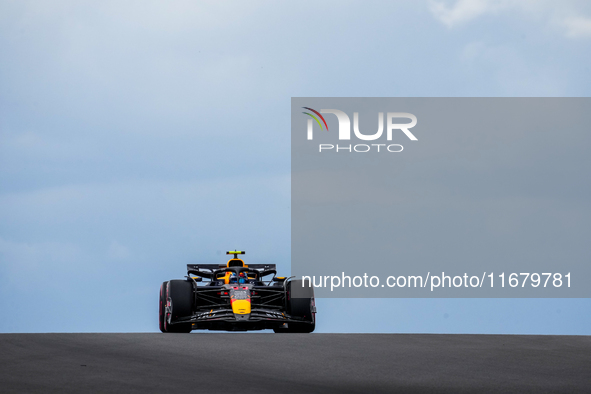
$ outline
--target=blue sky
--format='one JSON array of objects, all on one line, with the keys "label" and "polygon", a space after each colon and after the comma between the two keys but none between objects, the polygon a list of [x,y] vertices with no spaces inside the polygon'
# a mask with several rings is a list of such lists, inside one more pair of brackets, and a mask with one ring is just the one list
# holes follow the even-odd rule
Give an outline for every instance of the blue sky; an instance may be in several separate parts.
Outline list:
[{"label": "blue sky", "polygon": [[[422,1],[230,2],[158,1],[45,2],[0,0],[0,292],[6,313],[0,324],[0,332],[91,331],[156,331],[156,294],[161,281],[183,276],[186,263],[224,261],[223,251],[233,248],[246,249],[248,262],[276,262],[286,272],[290,262],[290,98],[297,96],[425,96],[448,97],[473,96],[590,96],[591,4],[585,1],[512,1],[498,0]],[[320,332],[430,332],[590,334],[590,300],[413,299],[359,300],[318,299]]]}]

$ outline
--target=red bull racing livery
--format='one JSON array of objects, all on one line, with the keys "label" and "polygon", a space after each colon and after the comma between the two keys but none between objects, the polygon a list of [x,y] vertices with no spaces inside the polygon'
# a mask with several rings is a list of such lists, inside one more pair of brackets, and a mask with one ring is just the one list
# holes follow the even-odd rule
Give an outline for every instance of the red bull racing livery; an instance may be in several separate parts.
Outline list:
[{"label": "red bull racing livery", "polygon": [[245,251],[230,251],[226,253],[233,256],[226,265],[208,264],[187,264],[187,279],[166,281],[160,286],[159,321],[160,330],[164,333],[181,332],[187,333],[197,329],[239,331],[271,329],[278,333],[309,333],[314,331],[316,312],[313,287],[309,282],[285,277],[276,277],[276,264],[254,264],[246,265],[243,260],[238,258]]}]

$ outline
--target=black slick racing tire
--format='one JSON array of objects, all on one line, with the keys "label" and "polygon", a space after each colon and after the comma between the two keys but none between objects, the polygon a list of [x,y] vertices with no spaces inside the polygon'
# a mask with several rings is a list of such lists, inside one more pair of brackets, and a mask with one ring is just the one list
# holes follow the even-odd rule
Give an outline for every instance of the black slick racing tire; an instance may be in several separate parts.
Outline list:
[{"label": "black slick racing tire", "polygon": [[[191,282],[184,280],[170,280],[166,287],[166,299],[170,299],[172,310],[171,320],[174,321],[180,318],[187,317],[192,315],[193,293],[193,286]],[[192,323],[168,324],[166,316],[165,315],[164,324],[165,333],[189,333],[192,328]]]},{"label": "black slick racing tire", "polygon": [[273,329],[275,333],[312,333],[315,329],[315,312],[314,312],[315,303],[313,286],[307,280],[304,287],[301,280],[292,280],[287,285],[288,309],[288,313],[293,317],[304,320],[304,322],[291,322],[287,324],[287,328],[282,327]]},{"label": "black slick racing tire", "polygon": [[163,283],[160,288],[159,299],[159,328],[162,333],[166,332],[165,327],[165,311],[166,303],[167,297],[166,299],[167,286],[168,282],[163,282]]}]

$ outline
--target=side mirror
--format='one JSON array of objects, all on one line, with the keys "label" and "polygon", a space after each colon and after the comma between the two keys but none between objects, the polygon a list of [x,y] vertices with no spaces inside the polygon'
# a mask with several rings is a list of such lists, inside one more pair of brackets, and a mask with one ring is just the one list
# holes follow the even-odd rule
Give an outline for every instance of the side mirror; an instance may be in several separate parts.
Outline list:
[{"label": "side mirror", "polygon": [[202,282],[202,278],[200,277],[191,277],[191,279],[192,279],[196,282]]}]

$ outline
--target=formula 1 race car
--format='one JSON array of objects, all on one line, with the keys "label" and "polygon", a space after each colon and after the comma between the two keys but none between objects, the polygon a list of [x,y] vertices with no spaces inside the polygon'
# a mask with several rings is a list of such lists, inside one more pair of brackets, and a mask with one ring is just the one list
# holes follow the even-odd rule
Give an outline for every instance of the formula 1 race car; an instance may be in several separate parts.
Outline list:
[{"label": "formula 1 race car", "polygon": [[[313,288],[309,281],[296,280],[291,277],[276,277],[276,264],[246,264],[237,256],[245,251],[230,251],[226,253],[235,255],[225,265],[211,264],[187,264],[188,275],[183,280],[172,280],[162,283],[160,290],[159,313],[159,328],[164,333],[186,333],[196,329],[238,331],[272,329],[277,333],[310,333],[314,331],[316,311]],[[272,275],[270,280],[263,279]]]}]

